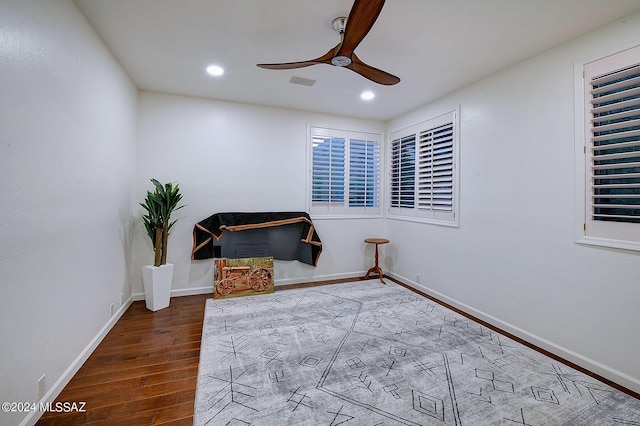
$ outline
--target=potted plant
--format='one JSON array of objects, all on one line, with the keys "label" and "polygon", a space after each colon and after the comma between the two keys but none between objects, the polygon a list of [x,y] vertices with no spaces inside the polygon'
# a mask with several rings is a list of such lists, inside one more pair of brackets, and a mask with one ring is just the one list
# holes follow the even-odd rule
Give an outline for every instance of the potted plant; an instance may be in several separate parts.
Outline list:
[{"label": "potted plant", "polygon": [[172,213],[185,206],[178,204],[182,198],[178,184],[171,183],[161,184],[157,179],[150,179],[155,187],[154,192],[148,191],[144,203],[139,203],[146,211],[142,218],[148,235],[151,240],[154,251],[154,266],[148,265],[143,267],[143,277],[146,305],[148,309],[155,311],[169,306],[174,264],[167,264],[167,249],[169,232],[177,220],[171,220]]}]

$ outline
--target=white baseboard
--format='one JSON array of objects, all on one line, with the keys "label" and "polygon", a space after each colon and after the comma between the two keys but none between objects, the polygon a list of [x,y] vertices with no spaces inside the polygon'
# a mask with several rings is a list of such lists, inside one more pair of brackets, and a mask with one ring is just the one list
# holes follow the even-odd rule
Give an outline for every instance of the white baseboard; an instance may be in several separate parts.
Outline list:
[{"label": "white baseboard", "polygon": [[[171,290],[171,297],[177,297],[197,295],[204,294],[213,294],[213,286],[207,286],[205,287],[200,287],[181,289],[175,289]],[[132,294],[132,301],[145,301],[145,296],[144,292],[141,293],[136,293]]]},{"label": "white baseboard", "polygon": [[[351,273],[329,274],[310,277],[300,277],[294,278],[276,279],[274,283],[275,287],[283,286],[293,284],[307,283],[343,279],[351,279],[362,276],[366,271],[356,271]],[[213,294],[213,285],[209,286],[183,289],[173,289],[171,292],[171,297],[176,297],[206,294]],[[136,293],[132,294],[132,301],[142,301],[146,299],[144,293]]]},{"label": "white baseboard", "polygon": [[209,294],[209,293],[213,295],[214,290],[213,285],[209,286],[193,288],[181,289],[176,289],[171,291],[171,296],[176,297],[196,295],[205,294]]},{"label": "white baseboard", "polygon": [[[38,402],[41,404],[53,403],[57,397],[105,337],[132,303],[134,298],[130,297],[122,305],[89,343],[84,349],[52,386]],[[44,413],[37,410],[29,412],[28,416],[20,423],[20,426],[33,426]]]},{"label": "white baseboard", "polygon": [[275,287],[293,284],[306,283],[335,280],[344,279],[352,279],[355,277],[362,276],[366,271],[355,271],[355,272],[335,274],[329,274],[310,277],[287,278],[283,279],[276,279],[274,283]]},{"label": "white baseboard", "polygon": [[396,279],[406,284],[481,320],[486,322],[529,343],[547,351],[585,369],[635,392],[640,392],[640,380],[582,355],[527,331],[501,320],[432,289],[424,286],[423,284],[417,283],[403,276],[393,273],[386,273],[391,277]]}]

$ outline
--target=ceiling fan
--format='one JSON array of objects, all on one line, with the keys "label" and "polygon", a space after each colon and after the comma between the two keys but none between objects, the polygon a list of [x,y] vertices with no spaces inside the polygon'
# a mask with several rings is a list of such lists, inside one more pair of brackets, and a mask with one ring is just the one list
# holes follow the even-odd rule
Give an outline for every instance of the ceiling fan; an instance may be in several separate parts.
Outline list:
[{"label": "ceiling fan", "polygon": [[258,67],[275,70],[300,68],[318,64],[326,64],[347,68],[374,82],[384,85],[393,85],[401,82],[398,77],[364,63],[356,56],[354,51],[370,30],[381,12],[385,0],[355,0],[348,18],[340,17],[333,20],[332,26],[341,36],[341,42],[325,54],[315,59],[297,62],[266,64],[257,64]]}]

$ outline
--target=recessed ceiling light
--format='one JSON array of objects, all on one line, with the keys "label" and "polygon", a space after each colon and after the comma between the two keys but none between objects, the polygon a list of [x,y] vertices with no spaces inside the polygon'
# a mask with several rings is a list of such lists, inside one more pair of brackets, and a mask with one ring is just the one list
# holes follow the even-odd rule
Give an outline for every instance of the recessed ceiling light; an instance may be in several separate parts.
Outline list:
[{"label": "recessed ceiling light", "polygon": [[375,98],[375,94],[371,91],[363,91],[361,95],[361,99],[366,100],[371,100]]},{"label": "recessed ceiling light", "polygon": [[224,74],[224,69],[221,67],[217,65],[211,65],[206,68],[207,73],[214,76],[220,76]]}]

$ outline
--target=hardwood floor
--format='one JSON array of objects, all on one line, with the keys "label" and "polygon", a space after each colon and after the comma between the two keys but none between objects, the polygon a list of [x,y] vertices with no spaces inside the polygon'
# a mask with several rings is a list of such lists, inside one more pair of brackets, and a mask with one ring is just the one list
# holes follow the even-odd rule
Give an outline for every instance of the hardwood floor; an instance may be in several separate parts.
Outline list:
[{"label": "hardwood floor", "polygon": [[[205,302],[212,294],[172,298],[170,307],[154,313],[146,309],[143,301],[133,303],[59,395],[55,402],[86,402],[86,413],[45,413],[36,425],[80,425],[91,424],[112,425],[192,425],[199,354]],[[423,296],[433,300],[495,331],[507,336],[639,399],[640,395],[535,346],[389,277],[385,277]],[[325,285],[354,280],[337,280],[281,286],[278,290]]]},{"label": "hardwood floor", "polygon": [[211,294],[172,298],[170,307],[154,313],[146,309],[144,302],[134,302],[128,309],[56,399],[62,402],[86,402],[84,413],[45,413],[36,425],[75,425],[97,423],[108,425],[192,425],[199,353],[205,301]]},{"label": "hardwood floor", "polygon": [[[86,402],[85,413],[45,413],[38,422],[37,426],[98,424],[103,425],[192,425],[199,354],[205,303],[213,294],[173,297],[168,308],[155,312],[146,309],[144,301],[134,302],[127,310],[56,399],[55,402]],[[278,290],[325,285],[354,280],[336,280],[279,286]]]}]

